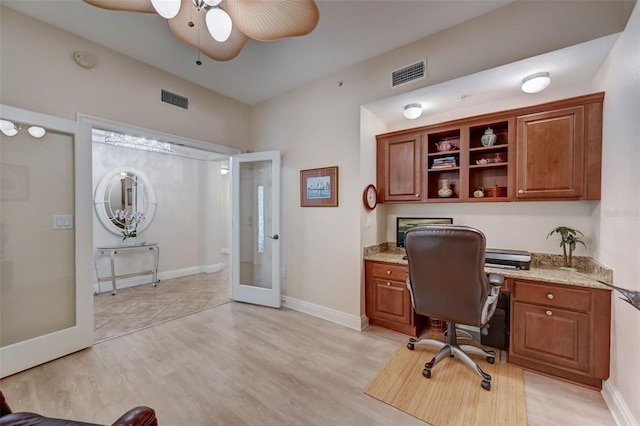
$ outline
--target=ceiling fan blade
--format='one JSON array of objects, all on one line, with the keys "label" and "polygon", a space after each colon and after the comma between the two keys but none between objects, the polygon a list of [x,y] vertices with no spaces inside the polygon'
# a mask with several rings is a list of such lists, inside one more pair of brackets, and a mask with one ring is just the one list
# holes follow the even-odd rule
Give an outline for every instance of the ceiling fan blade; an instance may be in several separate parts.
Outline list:
[{"label": "ceiling fan blade", "polygon": [[82,0],[85,2],[93,6],[105,9],[119,11],[128,11],[150,13],[156,13],[150,0]]},{"label": "ceiling fan blade", "polygon": [[[174,35],[184,43],[198,49],[207,56],[215,60],[222,61],[230,60],[236,57],[240,52],[248,40],[248,37],[238,30],[234,24],[230,37],[224,42],[218,42],[214,40],[208,32],[205,20],[206,11],[203,8],[200,12],[195,8],[190,0],[182,0],[182,6],[178,14],[173,18],[168,20],[169,26]],[[193,22],[193,27],[189,27],[189,22]]]},{"label": "ceiling fan blade", "polygon": [[299,36],[309,34],[316,26],[319,19],[319,13],[315,0],[224,0],[222,6],[230,15],[235,26],[248,37],[261,41],[272,41],[287,37]]}]

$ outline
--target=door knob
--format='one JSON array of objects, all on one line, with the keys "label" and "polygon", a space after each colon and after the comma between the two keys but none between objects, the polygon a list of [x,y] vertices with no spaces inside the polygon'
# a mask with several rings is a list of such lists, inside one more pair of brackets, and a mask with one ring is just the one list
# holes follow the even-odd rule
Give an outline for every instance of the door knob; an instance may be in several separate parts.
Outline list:
[{"label": "door knob", "polygon": [[279,238],[278,234],[273,235],[275,236],[268,236],[268,238],[270,238],[274,240],[278,240]]}]

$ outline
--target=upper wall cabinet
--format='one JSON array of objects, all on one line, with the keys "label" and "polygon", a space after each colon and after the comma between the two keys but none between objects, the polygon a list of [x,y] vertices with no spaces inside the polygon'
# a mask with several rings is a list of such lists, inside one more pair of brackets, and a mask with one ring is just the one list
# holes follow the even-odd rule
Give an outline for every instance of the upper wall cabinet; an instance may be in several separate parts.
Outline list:
[{"label": "upper wall cabinet", "polygon": [[377,182],[379,197],[379,202],[392,201],[422,201],[421,183],[422,179],[422,161],[421,157],[422,147],[422,134],[418,132],[378,139],[377,149]]},{"label": "upper wall cabinet", "polygon": [[535,106],[489,114],[377,136],[377,180],[379,191],[379,202],[479,202],[525,200],[547,200],[600,199],[600,178],[603,92]]},{"label": "upper wall cabinet", "polygon": [[589,102],[585,99],[582,104],[535,113],[517,116],[517,156],[516,199],[600,199],[602,112],[602,95],[593,102]]}]

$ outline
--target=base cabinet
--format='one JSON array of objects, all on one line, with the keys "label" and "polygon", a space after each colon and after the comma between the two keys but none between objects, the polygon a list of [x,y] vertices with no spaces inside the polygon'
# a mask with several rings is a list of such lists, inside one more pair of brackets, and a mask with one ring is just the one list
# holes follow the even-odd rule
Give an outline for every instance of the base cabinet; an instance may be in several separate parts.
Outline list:
[{"label": "base cabinet", "polygon": [[424,318],[415,313],[412,306],[410,293],[406,285],[407,276],[406,266],[402,265],[381,262],[365,261],[365,272],[366,312],[370,324],[380,326],[416,337],[421,333],[424,327]]},{"label": "base cabinet", "polygon": [[564,285],[518,280],[514,280],[511,301],[511,343],[509,351],[509,362],[531,369],[596,388],[601,388],[603,380],[609,377],[610,325],[610,290],[580,287],[571,287]]}]

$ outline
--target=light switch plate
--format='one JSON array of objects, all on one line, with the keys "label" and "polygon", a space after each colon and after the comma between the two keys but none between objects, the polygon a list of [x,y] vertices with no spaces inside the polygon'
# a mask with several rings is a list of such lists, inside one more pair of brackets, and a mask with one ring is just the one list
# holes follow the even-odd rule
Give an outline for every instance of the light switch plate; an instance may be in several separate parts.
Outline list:
[{"label": "light switch plate", "polygon": [[57,230],[60,229],[73,229],[73,215],[53,215],[53,229]]}]

